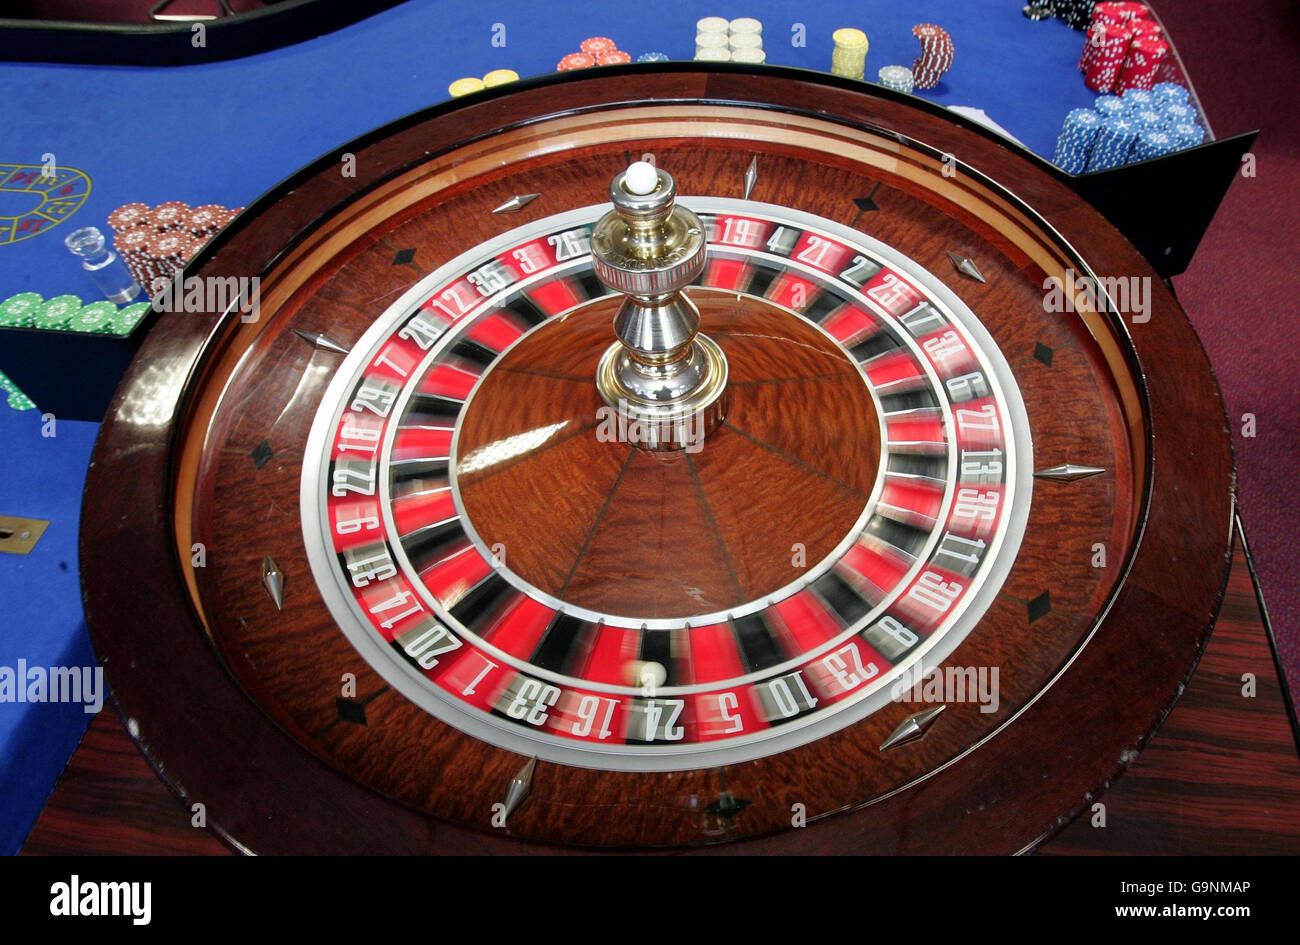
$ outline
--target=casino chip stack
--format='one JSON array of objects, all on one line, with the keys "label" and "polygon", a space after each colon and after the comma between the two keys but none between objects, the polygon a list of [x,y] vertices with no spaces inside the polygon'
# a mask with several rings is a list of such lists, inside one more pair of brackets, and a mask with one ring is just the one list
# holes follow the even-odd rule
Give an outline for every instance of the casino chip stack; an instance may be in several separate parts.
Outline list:
[{"label": "casino chip stack", "polygon": [[114,248],[135,281],[148,293],[152,290],[153,273],[156,269],[151,262],[148,250],[148,245],[156,231],[149,226],[136,226],[116,233],[114,239]]},{"label": "casino chip stack", "polygon": [[126,336],[141,322],[151,309],[150,302],[139,302],[120,309],[110,301],[98,301],[83,305],[81,299],[74,295],[63,295],[47,300],[32,291],[14,295],[0,303],[0,326],[58,331],[112,334]]},{"label": "casino chip stack", "polygon": [[489,72],[483,76],[482,80],[486,88],[493,88],[516,81],[520,78],[516,71],[508,69],[497,69]]},{"label": "casino chip stack", "polygon": [[728,25],[728,42],[732,61],[755,64],[765,63],[766,55],[763,46],[761,21],[750,17],[733,18]]},{"label": "casino chip stack", "polygon": [[203,240],[213,235],[223,225],[227,212],[225,207],[218,205],[202,205],[191,210],[186,227],[191,234]]},{"label": "casino chip stack", "polygon": [[9,407],[15,410],[23,411],[35,408],[35,403],[22,392],[15,383],[4,374],[0,372],[0,390],[4,391],[7,397]]},{"label": "casino chip stack", "polygon": [[1157,128],[1146,128],[1140,132],[1130,159],[1134,161],[1141,161],[1156,158],[1172,152],[1177,149],[1173,136]]},{"label": "casino chip stack", "polygon": [[1064,21],[1073,28],[1081,30],[1088,27],[1093,5],[1092,0],[1054,0],[1053,9],[1056,16]]},{"label": "casino chip stack", "polygon": [[1128,53],[1118,78],[1118,88],[1123,89],[1151,89],[1155,83],[1156,76],[1163,61],[1168,54],[1169,46],[1155,35],[1141,35],[1134,39],[1129,48]]},{"label": "casino chip stack", "polygon": [[582,41],[579,51],[564,56],[557,65],[557,71],[569,71],[594,67],[601,65],[615,65],[631,62],[630,54],[618,48],[614,40],[607,37],[590,37]]},{"label": "casino chip stack", "polygon": [[135,281],[151,294],[157,279],[170,279],[177,270],[189,262],[212,236],[231,221],[243,208],[231,209],[221,205],[210,204],[193,207],[181,202],[173,201],[150,207],[141,203],[126,204],[109,214],[108,221],[114,232],[113,246]]},{"label": "casino chip stack", "polygon": [[698,20],[696,24],[696,32],[693,58],[698,61],[731,61],[729,41],[730,22],[727,18],[718,16],[708,16]]},{"label": "casino chip stack", "polygon": [[74,314],[82,308],[82,302],[79,297],[72,295],[61,295],[45,301],[38,309],[35,314],[33,327],[48,330],[61,330],[69,327],[70,320]]},{"label": "casino chip stack", "polygon": [[114,331],[114,320],[118,313],[117,306],[108,301],[97,301],[83,306],[70,317],[69,327],[74,331],[93,333],[109,333]]},{"label": "casino chip stack", "polygon": [[1148,89],[1152,87],[1169,52],[1169,47],[1162,37],[1162,28],[1149,18],[1150,10],[1145,4],[1133,2],[1105,2],[1094,4],[1087,39],[1079,64],[1088,88],[1100,92],[1121,92],[1130,88]]},{"label": "casino chip stack", "polygon": [[762,22],[754,18],[744,17],[729,20],[719,16],[709,16],[698,20],[696,24],[695,51],[694,60],[699,61],[731,61],[755,64],[765,63],[766,57],[762,40]]},{"label": "casino chip stack", "polygon": [[730,61],[729,35],[725,33],[698,33],[695,40],[694,58],[697,61]]},{"label": "casino chip stack", "polygon": [[189,205],[178,201],[171,201],[159,205],[153,208],[148,217],[148,224],[157,230],[163,230],[180,229],[184,227],[191,209]]},{"label": "casino chip stack", "polygon": [[1095,111],[1080,108],[1068,113],[1056,145],[1053,161],[1063,170],[1071,174],[1080,174],[1086,170],[1089,158],[1104,120]]},{"label": "casino chip stack", "polygon": [[1084,73],[1085,83],[1089,89],[1099,92],[1109,92],[1116,88],[1132,41],[1132,32],[1124,24],[1096,22],[1090,28],[1079,66]]},{"label": "casino chip stack", "polygon": [[0,326],[11,327],[31,327],[35,325],[36,314],[44,303],[44,299],[36,292],[23,292],[10,297],[0,304]]},{"label": "casino chip stack", "polygon": [[132,203],[121,206],[108,215],[107,221],[112,229],[116,232],[142,225],[148,225],[151,209],[146,203]]},{"label": "casino chip stack", "polygon": [[456,80],[449,85],[448,92],[453,97],[459,97],[512,82],[520,79],[518,73],[509,69],[497,69],[489,72],[481,78],[467,77]]},{"label": "casino chip stack", "polygon": [[869,41],[866,33],[859,29],[846,27],[835,30],[832,35],[834,46],[832,54],[831,70],[832,74],[855,79],[863,79],[865,74],[865,60],[869,47]]},{"label": "casino chip stack", "polygon": [[[1102,95],[1097,97],[1093,109],[1075,109],[1067,115],[1055,150],[1054,163],[1071,174],[1114,167],[1120,164],[1152,159],[1202,143],[1205,135],[1186,88],[1172,83],[1159,83],[1152,90],[1128,89],[1122,96]],[[1104,127],[1132,130],[1132,138],[1126,151],[1123,137],[1115,138],[1101,134]],[[1094,162],[1093,154],[1099,152]]]},{"label": "casino chip stack", "polygon": [[1104,119],[1088,159],[1086,170],[1090,172],[1112,168],[1127,163],[1130,159],[1130,154],[1138,136],[1138,129],[1135,123],[1124,117]]},{"label": "casino chip stack", "polygon": [[931,89],[937,86],[943,74],[951,68],[954,60],[954,46],[950,35],[942,28],[933,24],[919,24],[913,27],[912,34],[921,41],[922,55],[913,63],[912,70],[916,89]]},{"label": "casino chip stack", "polygon": [[1037,21],[1043,20],[1052,16],[1053,6],[1053,0],[1030,0],[1022,9],[1023,15],[1032,20]]},{"label": "casino chip stack", "polygon": [[1156,100],[1153,92],[1149,90],[1137,89],[1124,90],[1122,98],[1126,113],[1130,113],[1154,107]]},{"label": "casino chip stack", "polygon": [[1180,123],[1169,126],[1169,131],[1174,141],[1176,150],[1185,149],[1199,145],[1204,141],[1205,131],[1198,123],[1190,122],[1188,123]]},{"label": "casino chip stack", "polygon": [[463,77],[452,82],[448,87],[448,92],[451,97],[460,97],[484,90],[486,87],[484,83],[481,79],[474,77]]},{"label": "casino chip stack", "polygon": [[912,93],[914,86],[914,79],[911,70],[904,66],[898,65],[890,65],[881,68],[878,73],[880,84],[895,91],[907,93]]},{"label": "casino chip stack", "polygon": [[1091,5],[1091,17],[1093,21],[1101,18],[1113,20],[1117,22],[1130,22],[1145,19],[1150,16],[1150,9],[1142,2],[1102,2]]},{"label": "casino chip stack", "polygon": [[183,266],[187,260],[187,252],[194,237],[184,232],[160,231],[154,234],[146,245],[146,249],[155,267],[152,278],[169,277]]},{"label": "casino chip stack", "polygon": [[1120,97],[1115,95],[1105,94],[1096,97],[1093,109],[1099,115],[1104,118],[1113,117],[1123,114],[1127,107]]},{"label": "casino chip stack", "polygon": [[1155,101],[1163,105],[1189,105],[1190,95],[1185,87],[1172,83],[1166,82],[1156,84],[1151,90]]},{"label": "casino chip stack", "polygon": [[1166,124],[1161,113],[1153,107],[1143,107],[1129,110],[1126,114],[1128,118],[1136,123],[1140,129],[1160,130]]},{"label": "casino chip stack", "polygon": [[147,315],[152,308],[149,302],[139,302],[117,310],[111,321],[111,330],[114,335],[128,336]]}]

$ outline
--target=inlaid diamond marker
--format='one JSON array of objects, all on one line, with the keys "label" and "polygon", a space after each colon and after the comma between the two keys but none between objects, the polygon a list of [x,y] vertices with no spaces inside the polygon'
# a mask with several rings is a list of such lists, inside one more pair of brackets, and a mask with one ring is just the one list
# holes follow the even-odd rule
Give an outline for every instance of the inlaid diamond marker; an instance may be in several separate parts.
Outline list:
[{"label": "inlaid diamond marker", "polygon": [[1049,591],[1045,591],[1027,603],[1027,610],[1028,622],[1032,623],[1051,612],[1051,600]]},{"label": "inlaid diamond marker", "polygon": [[268,440],[264,439],[248,454],[258,469],[264,467],[270,460],[274,454]]},{"label": "inlaid diamond marker", "polygon": [[751,805],[752,801],[737,797],[729,792],[724,791],[711,803],[704,809],[707,813],[727,819],[734,817],[746,808]]},{"label": "inlaid diamond marker", "polygon": [[851,225],[857,227],[863,215],[869,212],[879,212],[879,207],[873,199],[881,186],[881,182],[877,181],[870,194],[865,197],[853,198],[853,202],[857,208],[858,212]]},{"label": "inlaid diamond marker", "polygon": [[358,725],[368,725],[364,704],[356,701],[336,696],[336,709],[338,720]]}]

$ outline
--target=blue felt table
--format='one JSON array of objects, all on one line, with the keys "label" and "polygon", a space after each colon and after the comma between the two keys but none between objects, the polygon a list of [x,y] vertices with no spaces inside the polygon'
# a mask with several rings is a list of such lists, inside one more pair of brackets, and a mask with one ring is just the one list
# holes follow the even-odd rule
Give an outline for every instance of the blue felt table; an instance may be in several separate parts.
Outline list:
[{"label": "blue felt table", "polygon": [[[256,57],[195,67],[153,68],[0,63],[0,163],[40,164],[46,154],[89,175],[93,189],[83,206],[68,219],[28,239],[0,246],[0,299],[21,291],[94,297],[94,288],[61,242],[75,226],[100,225],[114,208],[129,202],[244,205],[307,162],[376,126],[443,100],[453,79],[510,67],[524,77],[546,73],[587,36],[607,35],[633,55],[657,50],[679,59],[692,58],[695,20],[708,15],[761,18],[769,63],[829,70],[833,29],[854,25],[869,33],[868,78],[885,64],[911,65],[920,48],[910,29],[915,23],[936,22],[953,35],[955,63],[938,88],[920,94],[940,104],[979,107],[1031,149],[1049,158],[1064,114],[1093,102],[1075,67],[1085,37],[1057,20],[1030,22],[1016,0],[911,0],[905,3],[827,1],[811,4],[750,0],[742,4],[662,4],[649,16],[634,5],[598,0],[565,0],[547,6],[523,0],[494,0],[489,4],[413,0],[328,36]],[[24,658],[32,665],[83,665],[92,660],[80,610],[75,547],[80,496],[95,426],[59,420],[55,438],[42,437],[38,410],[17,414],[0,403],[0,513],[50,519],[51,527],[31,557],[0,556],[0,668]],[[80,706],[0,704],[0,853],[16,850],[87,722]],[[17,212],[13,197],[0,194],[0,217]],[[123,549],[123,574],[131,573],[130,549]]]},{"label": "blue felt table", "polygon": [[[17,412],[0,404],[0,513],[50,521],[50,525],[29,556],[0,554],[0,667],[16,672],[22,659],[28,667],[87,667],[96,664],[82,619],[77,562],[77,531],[82,490],[97,424],[55,420],[52,426],[34,410]],[[0,853],[16,851],[91,716],[82,704],[3,701],[0,705]],[[123,549],[124,564],[129,562],[130,549]]]}]

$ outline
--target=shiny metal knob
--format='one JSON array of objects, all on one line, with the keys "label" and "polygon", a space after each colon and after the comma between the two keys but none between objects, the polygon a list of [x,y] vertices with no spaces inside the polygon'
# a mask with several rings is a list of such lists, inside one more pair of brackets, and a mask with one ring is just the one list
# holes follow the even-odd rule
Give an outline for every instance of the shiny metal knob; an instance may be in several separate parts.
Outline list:
[{"label": "shiny metal knob", "polygon": [[653,450],[695,449],[726,415],[727,358],[715,343],[699,333],[699,312],[682,290],[705,269],[707,250],[704,227],[694,212],[676,205],[676,185],[669,173],[638,161],[612,180],[609,193],[615,208],[598,221],[591,236],[594,272],[601,282],[625,296],[614,318],[616,341],[602,356],[597,372],[596,384],[604,400],[630,421],[639,423],[637,445]]}]

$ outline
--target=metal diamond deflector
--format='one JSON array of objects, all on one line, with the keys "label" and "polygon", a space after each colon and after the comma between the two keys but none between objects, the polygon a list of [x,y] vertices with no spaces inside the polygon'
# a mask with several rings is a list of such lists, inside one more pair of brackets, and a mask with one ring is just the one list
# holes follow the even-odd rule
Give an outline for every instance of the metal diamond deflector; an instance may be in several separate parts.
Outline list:
[{"label": "metal diamond deflector", "polygon": [[532,778],[536,767],[537,759],[532,757],[512,778],[508,784],[504,802],[503,816],[507,819],[526,799],[531,789]]},{"label": "metal diamond deflector", "polygon": [[910,716],[901,723],[879,747],[880,752],[910,743],[922,737],[930,726],[946,708],[946,704],[941,704]]},{"label": "metal diamond deflector", "polygon": [[1073,482],[1105,473],[1107,469],[1066,463],[1035,472],[1035,478],[1051,479],[1066,482]]},{"label": "metal diamond deflector", "polygon": [[536,193],[529,194],[515,195],[491,211],[495,214],[516,212],[541,195]]},{"label": "metal diamond deflector", "polygon": [[345,355],[349,353],[349,349],[320,333],[294,329],[294,333],[308,343],[319,349]]},{"label": "metal diamond deflector", "polygon": [[262,564],[262,581],[278,610],[283,610],[284,576],[275,561],[269,556],[264,556]]},{"label": "metal diamond deflector", "polygon": [[948,250],[947,256],[959,272],[967,277],[985,284],[985,279],[973,260]]}]

